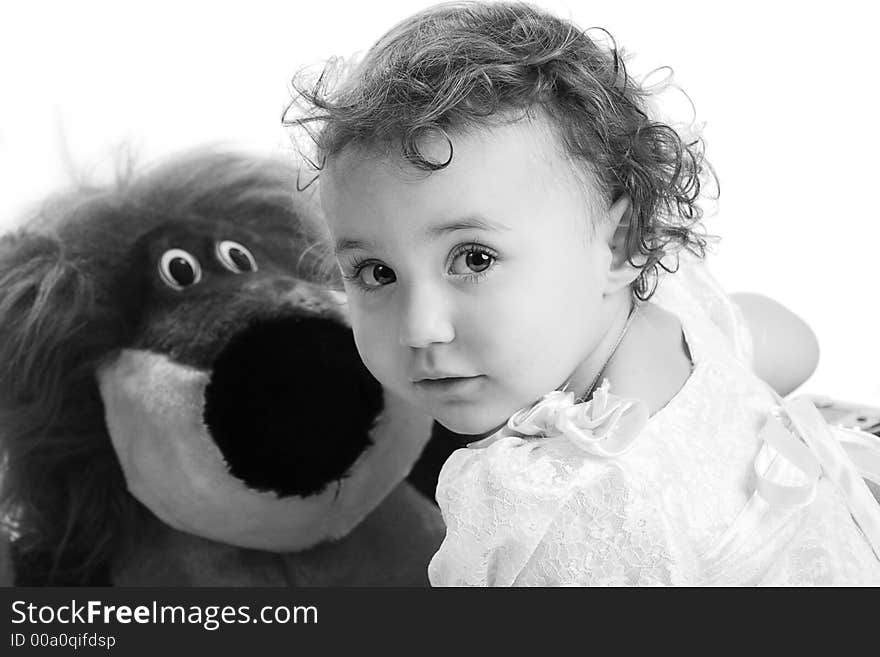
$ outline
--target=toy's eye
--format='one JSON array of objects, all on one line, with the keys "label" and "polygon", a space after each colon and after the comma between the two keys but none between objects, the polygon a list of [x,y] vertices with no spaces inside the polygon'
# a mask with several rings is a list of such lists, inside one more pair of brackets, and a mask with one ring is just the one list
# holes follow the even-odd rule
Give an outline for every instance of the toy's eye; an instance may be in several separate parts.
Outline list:
[{"label": "toy's eye", "polygon": [[217,243],[217,258],[223,266],[230,271],[240,274],[249,271],[257,271],[257,262],[254,258],[253,254],[244,246],[231,240],[225,240]]},{"label": "toy's eye", "polygon": [[184,250],[175,248],[167,251],[161,256],[158,267],[159,273],[163,282],[173,289],[180,290],[198,283],[201,279],[202,274],[201,267],[197,259],[191,254]]}]

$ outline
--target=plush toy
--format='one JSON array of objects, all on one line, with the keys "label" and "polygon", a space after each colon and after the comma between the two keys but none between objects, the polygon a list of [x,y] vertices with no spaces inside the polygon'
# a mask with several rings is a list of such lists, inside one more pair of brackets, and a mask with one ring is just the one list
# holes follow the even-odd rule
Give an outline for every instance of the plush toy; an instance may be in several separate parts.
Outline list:
[{"label": "plush toy", "polygon": [[431,423],[382,390],[360,362],[340,294],[328,290],[327,256],[316,228],[314,202],[296,190],[297,170],[277,160],[203,151],[174,159],[145,175],[128,175],[112,187],[82,190],[48,204],[34,220],[0,240],[0,422],[2,513],[11,541],[11,570],[18,585],[318,585],[427,584],[426,565],[444,533],[436,506],[404,481],[429,437]]}]

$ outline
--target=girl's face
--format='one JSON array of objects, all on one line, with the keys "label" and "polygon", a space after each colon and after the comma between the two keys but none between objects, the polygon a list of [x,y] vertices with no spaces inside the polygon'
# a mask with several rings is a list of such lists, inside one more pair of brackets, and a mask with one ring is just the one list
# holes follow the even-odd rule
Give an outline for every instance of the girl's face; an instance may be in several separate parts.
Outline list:
[{"label": "girl's face", "polygon": [[[354,148],[341,152],[322,174],[322,200],[348,295],[355,340],[366,366],[381,383],[421,407],[449,429],[462,434],[483,434],[503,424],[511,414],[569,381],[571,390],[582,393],[603,363],[589,358],[613,319],[610,234],[598,194],[577,178],[547,127],[535,119],[457,135],[451,165],[426,175],[393,156],[371,157]],[[448,157],[448,142],[440,138],[426,142],[423,153],[442,162]]]}]

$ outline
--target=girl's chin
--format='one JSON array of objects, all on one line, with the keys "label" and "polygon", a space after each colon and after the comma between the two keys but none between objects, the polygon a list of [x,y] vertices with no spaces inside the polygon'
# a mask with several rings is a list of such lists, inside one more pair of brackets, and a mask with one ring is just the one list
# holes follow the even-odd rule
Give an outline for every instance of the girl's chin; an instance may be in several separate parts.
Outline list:
[{"label": "girl's chin", "polygon": [[426,409],[438,423],[451,432],[466,437],[475,441],[492,435],[505,426],[510,416],[523,407],[513,404],[485,399],[477,399],[462,403],[450,403],[432,404]]},{"label": "girl's chin", "polygon": [[480,420],[475,418],[460,418],[438,417],[436,421],[449,431],[461,436],[468,442],[473,442],[487,437],[493,434],[505,426],[506,422],[506,418],[501,422],[484,419]]}]

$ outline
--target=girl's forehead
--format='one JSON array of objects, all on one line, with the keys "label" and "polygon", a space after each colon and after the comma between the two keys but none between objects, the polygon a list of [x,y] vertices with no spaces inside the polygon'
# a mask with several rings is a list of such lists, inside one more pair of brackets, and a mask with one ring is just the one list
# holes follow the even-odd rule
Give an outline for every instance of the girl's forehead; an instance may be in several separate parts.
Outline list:
[{"label": "girl's forehead", "polygon": [[534,120],[523,121],[453,133],[448,140],[441,134],[428,135],[420,146],[425,158],[447,161],[452,147],[452,158],[447,167],[431,172],[419,169],[393,150],[352,145],[330,158],[322,175],[322,201],[332,232],[367,233],[379,229],[421,229],[432,223],[449,222],[474,216],[503,223],[508,219],[528,215],[531,222],[541,221],[541,213],[554,204],[554,198],[566,197],[567,207],[583,226],[600,206],[590,185],[564,152],[552,131]]},{"label": "girl's forehead", "polygon": [[578,170],[585,164],[572,161],[547,119],[538,116],[448,131],[427,130],[416,143],[420,154],[426,161],[449,164],[433,171],[415,165],[404,157],[400,148],[385,144],[358,143],[349,145],[328,159],[323,176],[329,179],[326,185],[335,193],[360,183],[375,186],[419,185],[426,182],[425,187],[440,186],[440,182],[481,184],[496,187],[505,185],[519,187],[523,181],[556,182],[562,179],[582,186],[584,177]]},{"label": "girl's forehead", "polygon": [[426,130],[417,141],[416,145],[421,155],[428,161],[453,164],[454,159],[465,160],[464,165],[473,163],[473,153],[484,154],[488,157],[514,154],[531,159],[535,158],[548,162],[557,159],[561,151],[557,152],[558,141],[546,119],[534,117],[514,117],[501,114],[498,119],[484,125],[463,126],[446,131],[442,130]]}]

